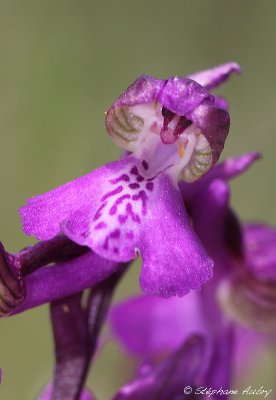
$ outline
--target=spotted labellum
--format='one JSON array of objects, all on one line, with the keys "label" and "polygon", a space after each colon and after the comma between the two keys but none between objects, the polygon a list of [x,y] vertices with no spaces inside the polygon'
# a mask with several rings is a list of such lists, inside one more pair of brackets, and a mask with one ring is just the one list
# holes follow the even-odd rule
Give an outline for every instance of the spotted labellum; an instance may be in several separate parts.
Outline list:
[{"label": "spotted labellum", "polygon": [[[124,384],[114,395],[113,400],[175,400],[197,398],[196,387],[215,388],[209,398],[229,400],[229,395],[221,389],[230,387],[237,356],[249,354],[237,350],[246,336],[241,332],[254,332],[252,343],[270,340],[275,337],[276,321],[275,228],[258,223],[242,224],[230,206],[230,180],[245,172],[261,156],[256,151],[218,163],[230,126],[227,100],[210,93],[240,69],[236,63],[232,62],[183,77],[174,76],[163,80],[144,74],[128,87],[106,112],[106,129],[111,138],[123,152],[123,157],[46,193],[30,198],[20,211],[24,232],[40,241],[11,255],[0,242],[0,317],[10,316],[49,302],[55,354],[55,367],[53,375],[39,396],[39,400],[92,400],[96,398],[85,385],[91,363],[97,358],[99,350],[113,334],[140,365],[131,382]],[[114,307],[109,314],[110,330],[104,332],[103,340],[99,340],[116,288],[135,258],[140,255],[142,260],[140,286],[145,293],[129,299]]]},{"label": "spotted labellum", "polygon": [[140,280],[141,286],[144,291],[167,297],[174,295],[184,296],[192,289],[199,289],[204,282],[211,278],[213,264],[193,230],[178,187],[178,180],[193,182],[206,173],[218,160],[228,133],[230,120],[225,101],[210,94],[208,90],[214,88],[224,81],[234,72],[239,72],[239,66],[233,62],[183,78],[175,77],[164,80],[159,80],[149,76],[140,77],[114,102],[107,112],[106,119],[106,127],[113,140],[128,153],[126,157],[101,167],[90,173],[49,192],[29,199],[26,206],[20,209],[24,232],[41,240],[50,240],[61,234],[65,235],[71,240],[79,245],[88,247],[102,257],[118,262],[128,262],[140,254],[143,262]]}]

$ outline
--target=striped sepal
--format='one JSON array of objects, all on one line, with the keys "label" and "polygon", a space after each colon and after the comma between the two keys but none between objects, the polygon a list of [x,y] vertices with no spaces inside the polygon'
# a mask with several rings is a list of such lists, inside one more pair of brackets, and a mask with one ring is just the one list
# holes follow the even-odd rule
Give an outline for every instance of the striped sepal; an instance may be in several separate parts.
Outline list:
[{"label": "striped sepal", "polygon": [[230,280],[226,280],[219,286],[218,298],[223,308],[233,317],[240,322],[256,330],[267,332],[276,332],[276,284],[272,281],[263,281],[250,274],[244,274],[242,275],[237,275]]},{"label": "striped sepal", "polygon": [[116,143],[122,148],[130,151],[134,151],[136,147],[136,142],[138,141],[139,137],[144,125],[144,120],[140,117],[132,113],[128,107],[124,106],[120,106],[111,109],[107,115],[107,123],[106,125],[109,133]]},{"label": "striped sepal", "polygon": [[[212,164],[212,152],[210,147],[206,139],[200,133],[200,140],[198,140],[198,145],[195,146],[194,152],[187,166],[183,170],[180,176],[180,178],[187,182],[193,182],[197,180],[207,172],[211,168]],[[202,145],[204,141],[204,145]]]}]

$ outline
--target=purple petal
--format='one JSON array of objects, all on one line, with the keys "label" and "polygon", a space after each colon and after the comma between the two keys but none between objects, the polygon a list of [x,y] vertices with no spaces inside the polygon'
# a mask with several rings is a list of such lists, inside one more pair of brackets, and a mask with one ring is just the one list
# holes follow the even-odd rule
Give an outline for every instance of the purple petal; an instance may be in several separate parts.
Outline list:
[{"label": "purple petal", "polygon": [[164,299],[154,296],[137,296],[117,304],[111,311],[109,319],[112,330],[119,341],[128,352],[140,356],[151,357],[161,352],[175,350],[179,347],[181,343],[193,334],[204,334],[205,328],[205,322],[200,298],[196,292],[192,292],[183,298],[173,297],[169,299]]},{"label": "purple petal", "polygon": [[247,265],[251,272],[258,278],[269,281],[276,281],[276,229],[266,225],[258,223],[251,223],[249,224],[245,224],[243,228],[244,240],[245,254]]},{"label": "purple petal", "polygon": [[65,220],[69,220],[72,224],[76,225],[76,229],[85,229],[90,221],[88,219],[91,214],[93,218],[97,209],[97,203],[101,197],[112,176],[120,171],[128,161],[128,157],[126,159],[108,164],[91,172],[86,175],[65,184],[44,194],[36,196],[28,200],[26,205],[19,210],[22,219],[23,231],[28,235],[32,235],[41,240],[47,240],[52,238],[56,235],[61,232],[61,225]]},{"label": "purple petal", "polygon": [[122,387],[122,388],[114,398],[114,400],[151,400],[155,399],[161,400],[176,399],[178,395],[180,399],[184,398],[183,391],[186,385],[193,386],[195,383],[197,373],[199,372],[203,355],[203,342],[201,338],[195,336],[183,344],[180,348],[157,367],[157,368],[147,375],[138,378],[132,382]]},{"label": "purple petal", "polygon": [[128,157],[101,168],[86,176],[43,195],[37,197],[30,200],[28,205],[21,210],[25,232],[35,235],[39,238],[49,238],[49,232],[53,235],[58,233],[61,225],[65,235],[78,244],[88,246],[104,258],[124,262],[132,260],[140,250],[144,262],[141,278],[141,286],[146,291],[168,297],[176,294],[181,295],[187,294],[191,289],[199,289],[212,275],[212,263],[202,247],[192,229],[179,192],[169,177],[162,173],[149,179],[145,178],[136,158]]},{"label": "purple petal", "polygon": [[14,315],[23,311],[70,295],[81,291],[98,283],[116,271],[120,264],[110,261],[101,258],[93,252],[89,252],[80,257],[67,262],[42,268],[29,275],[25,279],[27,296],[24,302],[15,310]]},{"label": "purple petal", "polygon": [[168,297],[176,295],[181,296],[186,295],[191,290],[200,289],[201,285],[207,281],[212,277],[212,262],[201,245],[190,224],[189,218],[183,205],[179,191],[168,176],[161,173],[155,183],[156,187],[149,199],[149,213],[145,216],[143,233],[140,238],[139,243],[143,264],[140,280],[141,286],[143,290],[149,293],[160,295],[164,297]]},{"label": "purple petal", "polygon": [[229,115],[227,111],[214,105],[206,104],[206,103],[200,105],[192,111],[190,119],[198,126],[202,133],[206,138],[211,148],[212,154],[212,163],[215,164],[219,158],[220,155],[224,147],[224,144],[229,131],[230,123],[230,119]]},{"label": "purple petal", "polygon": [[[47,385],[37,399],[38,400],[52,400],[52,389],[53,387],[51,383]],[[82,393],[80,399],[81,400],[95,400],[94,395],[93,397],[89,390],[85,389]]]},{"label": "purple petal", "polygon": [[113,109],[119,106],[131,106],[141,104],[146,104],[154,102],[157,99],[158,95],[162,90],[166,82],[165,80],[160,80],[148,75],[142,75],[123,92],[119,97],[112,105],[109,109],[107,114],[106,121],[107,127],[109,122],[109,112]]},{"label": "purple petal", "polygon": [[[144,221],[148,212],[149,214],[151,192],[155,190],[153,181],[149,182],[141,175],[142,173],[139,168],[137,159],[133,157],[128,157],[109,165],[108,175],[105,170],[100,179],[105,182],[105,186],[98,197],[93,199],[95,201],[90,206],[90,212],[86,209],[76,211],[74,215],[63,224],[64,233],[71,239],[82,245],[88,246],[103,257],[118,261],[129,261],[136,257],[136,250],[139,245],[139,239],[142,234],[144,227]],[[93,184],[97,186],[97,181]]]},{"label": "purple petal", "polygon": [[138,183],[139,176],[132,172],[133,168],[137,169],[136,165],[137,161],[132,157],[128,157],[109,164],[94,171],[87,175],[47,193],[30,199],[25,207],[20,210],[23,222],[23,229],[28,235],[33,235],[38,239],[49,239],[63,231],[73,241],[81,245],[86,245],[104,257],[109,259],[127,261],[135,257],[135,244],[140,233],[140,227],[143,216],[145,199],[148,183],[142,178],[143,182]]},{"label": "purple petal", "polygon": [[158,97],[158,101],[167,109],[174,113],[187,116],[197,107],[204,101],[208,101],[209,103],[213,103],[215,99],[212,95],[209,94],[207,90],[200,85],[194,81],[185,78],[173,77],[167,80],[165,85],[160,93]]},{"label": "purple petal", "polygon": [[201,85],[210,90],[215,88],[228,79],[232,73],[240,73],[241,71],[240,66],[236,63],[230,62],[218,66],[208,70],[202,71],[197,72],[187,76],[188,78],[193,80],[197,82]]},{"label": "purple petal", "polygon": [[228,256],[225,252],[225,236],[224,227],[229,205],[229,192],[230,190],[228,184],[221,180],[215,180],[202,189],[192,204],[191,210],[191,214],[193,221],[195,230],[201,241],[208,252],[215,260],[215,262],[220,262],[223,264],[229,264]]},{"label": "purple petal", "polygon": [[205,177],[205,180],[209,178],[214,179],[218,178],[219,179],[229,180],[237,177],[242,174],[251,167],[253,163],[261,158],[261,156],[259,152],[254,151],[254,152],[247,153],[240,156],[234,158],[230,158],[220,163],[213,168]]},{"label": "purple petal", "polygon": [[223,97],[219,96],[215,96],[215,100],[214,105],[217,106],[217,107],[225,110],[228,111],[229,109],[228,101]]},{"label": "purple petal", "polygon": [[209,94],[207,90],[197,83],[189,79],[185,78],[173,77],[166,80],[160,80],[150,76],[142,75],[132,84],[125,91],[112,105],[108,110],[106,120],[107,130],[109,130],[110,124],[110,120],[113,110],[118,107],[125,106],[129,107],[140,104],[147,104],[152,103],[157,100],[165,107],[171,111],[184,116],[186,113],[190,112],[204,100],[214,101],[214,97]]}]

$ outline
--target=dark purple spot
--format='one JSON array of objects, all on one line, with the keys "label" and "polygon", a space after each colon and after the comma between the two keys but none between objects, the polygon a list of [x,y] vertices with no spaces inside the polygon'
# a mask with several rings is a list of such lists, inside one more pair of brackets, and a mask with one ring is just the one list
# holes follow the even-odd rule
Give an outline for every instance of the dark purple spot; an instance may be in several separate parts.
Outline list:
[{"label": "dark purple spot", "polygon": [[128,219],[128,215],[119,215],[118,218],[118,222],[119,220],[120,224],[125,224],[126,220]]},{"label": "dark purple spot", "polygon": [[122,203],[124,199],[127,199],[131,197],[130,194],[126,194],[121,196],[116,200],[115,204],[118,205]]},{"label": "dark purple spot", "polygon": [[104,202],[99,208],[96,213],[93,219],[93,221],[95,221],[100,218],[102,214],[101,213],[101,212],[103,209],[107,204],[107,202]]},{"label": "dark purple spot", "polygon": [[135,238],[134,237],[134,235],[133,231],[128,231],[126,234],[126,238],[131,239]]},{"label": "dark purple spot", "polygon": [[126,208],[126,212],[129,214],[133,213],[132,212],[132,204],[131,203],[127,203]]},{"label": "dark purple spot", "polygon": [[143,168],[146,170],[147,170],[149,166],[148,167],[148,163],[144,160],[143,159],[142,164]]},{"label": "dark purple spot", "polygon": [[106,237],[103,247],[105,250],[108,250],[109,246],[109,237]]},{"label": "dark purple spot", "polygon": [[142,214],[145,215],[146,215],[147,211],[147,206],[146,199],[142,199]]},{"label": "dark purple spot", "polygon": [[131,197],[130,194],[126,194],[121,196],[115,201],[115,203],[111,208],[109,212],[110,215],[114,215],[117,211],[117,206],[123,202],[123,200],[127,199]]},{"label": "dark purple spot", "polygon": [[109,213],[109,215],[114,215],[117,211],[117,207],[118,206],[114,205],[110,208]]},{"label": "dark purple spot", "polygon": [[137,183],[138,182],[144,181],[144,177],[140,175],[136,178]]},{"label": "dark purple spot", "polygon": [[140,191],[139,192],[139,193],[132,196],[132,199],[135,201],[139,200],[141,197],[142,199],[142,197],[145,192],[142,190]]},{"label": "dark purple spot", "polygon": [[154,190],[153,189],[154,183],[152,182],[147,182],[146,185],[146,189],[150,191]]},{"label": "dark purple spot", "polygon": [[139,200],[140,198],[142,202],[142,214],[145,215],[147,211],[147,202],[148,198],[145,192],[145,191],[141,190],[143,191],[141,191],[137,194],[132,196],[132,199],[135,201]]},{"label": "dark purple spot", "polygon": [[126,210],[127,214],[129,214],[134,222],[140,223],[140,219],[139,215],[133,212],[132,205],[131,203],[127,203]]},{"label": "dark purple spot", "polygon": [[133,166],[130,171],[131,174],[134,175],[138,175],[138,170],[136,166]]},{"label": "dark purple spot", "polygon": [[112,191],[111,191],[107,193],[102,197],[101,201],[105,201],[108,198],[115,195],[116,194],[120,193],[123,189],[123,186],[120,186],[118,187]]},{"label": "dark purple spot", "polygon": [[114,231],[110,233],[110,237],[113,238],[119,238],[121,233],[119,229],[115,229]]},{"label": "dark purple spot", "polygon": [[114,253],[117,254],[118,254],[119,250],[118,247],[114,247],[113,250]]},{"label": "dark purple spot", "polygon": [[136,189],[140,187],[141,186],[137,183],[132,183],[128,185],[130,189]]},{"label": "dark purple spot", "polygon": [[102,221],[96,225],[94,229],[97,230],[99,230],[107,227],[107,224],[104,222]]},{"label": "dark purple spot", "polygon": [[140,223],[141,221],[141,220],[138,214],[133,213],[131,216],[132,220],[135,222]]},{"label": "dark purple spot", "polygon": [[115,179],[109,181],[111,182],[109,183],[116,184],[121,181],[128,182],[130,179],[128,175],[126,174],[122,174],[121,176]]}]

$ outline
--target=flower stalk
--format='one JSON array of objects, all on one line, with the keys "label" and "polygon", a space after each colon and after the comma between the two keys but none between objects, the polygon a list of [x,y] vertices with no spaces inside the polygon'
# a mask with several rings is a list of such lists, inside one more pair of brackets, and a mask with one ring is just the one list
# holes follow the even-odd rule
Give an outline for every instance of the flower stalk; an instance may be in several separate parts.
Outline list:
[{"label": "flower stalk", "polygon": [[83,304],[83,292],[69,297],[52,302],[50,306],[50,311],[55,345],[56,363],[52,389],[52,396],[51,400],[79,400],[84,388],[85,381],[94,355],[97,347],[98,337],[105,320],[112,298],[115,289],[126,270],[128,266],[124,265],[116,272],[90,290],[89,296],[86,304]]}]

